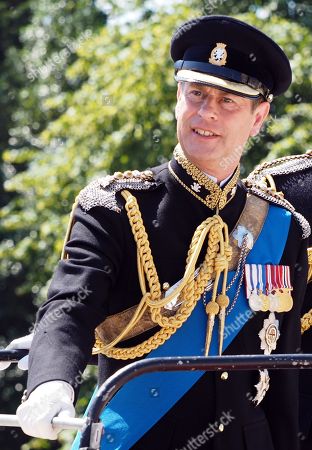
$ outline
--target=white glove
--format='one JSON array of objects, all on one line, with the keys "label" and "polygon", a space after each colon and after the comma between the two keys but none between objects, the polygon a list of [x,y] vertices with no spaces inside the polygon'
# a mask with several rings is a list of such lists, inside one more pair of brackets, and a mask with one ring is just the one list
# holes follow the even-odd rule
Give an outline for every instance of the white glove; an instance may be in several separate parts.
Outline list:
[{"label": "white glove", "polygon": [[[15,339],[6,347],[6,350],[24,349],[29,350],[33,339],[34,334],[32,332],[31,334]],[[27,370],[28,368],[28,355],[25,356],[18,361],[18,368],[22,370]],[[8,368],[9,367],[11,363],[9,362],[0,362],[0,370],[4,370]]]},{"label": "white glove", "polygon": [[60,429],[55,430],[51,422],[55,416],[62,417],[75,417],[75,410],[73,405],[74,397],[74,390],[70,384],[66,382],[57,380],[53,380],[40,385],[32,392],[27,400],[19,406],[16,412],[20,425],[24,433],[31,436],[41,438],[53,440],[57,440],[57,435]]}]

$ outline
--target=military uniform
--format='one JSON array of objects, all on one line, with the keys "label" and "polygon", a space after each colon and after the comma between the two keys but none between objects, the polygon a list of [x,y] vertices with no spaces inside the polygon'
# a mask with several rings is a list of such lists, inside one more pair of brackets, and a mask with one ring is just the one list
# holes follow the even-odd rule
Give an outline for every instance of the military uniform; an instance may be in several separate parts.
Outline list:
[{"label": "military uniform", "polygon": [[[291,311],[275,312],[281,329],[273,328],[272,347],[258,335],[268,317],[268,306],[256,313],[245,324],[236,324],[240,331],[226,348],[224,354],[259,354],[276,349],[277,353],[294,353],[301,346],[300,321],[307,274],[306,239],[310,231],[307,222],[278,195],[258,187],[253,198],[238,177],[238,167],[221,188],[183,156],[178,147],[171,162],[142,173],[136,172],[117,173],[92,183],[80,193],[69,231],[63,259],[59,262],[48,293],[48,300],[39,310],[35,335],[30,354],[28,394],[41,384],[50,380],[65,380],[78,391],[77,375],[81,374],[89,360],[97,331],[96,349],[107,356],[99,355],[99,383],[127,362],[111,356],[120,355],[143,356],[148,351],[136,352],[127,349],[138,345],[153,336],[168,317],[141,316],[130,338],[128,333],[118,345],[122,349],[104,351],[100,341],[115,339],[124,326],[127,330],[136,305],[149,298],[151,311],[155,294],[158,302],[166,303],[165,292],[179,280],[184,281],[190,246],[199,226],[213,216],[217,224],[222,224],[226,243],[227,227],[236,243],[237,261],[218,235],[215,243],[206,249],[203,245],[197,255],[196,268],[188,276],[180,305],[175,302],[174,319],[181,316],[189,296],[194,295],[191,287],[199,280],[212,280],[220,270],[226,276],[229,265],[235,260],[233,271],[237,270],[237,292],[245,289],[243,277],[249,239],[240,242],[240,231],[258,223],[260,239],[268,222],[264,213],[262,222],[257,221],[258,211],[247,215],[245,227],[237,228],[251,199],[259,199],[262,211],[275,211],[276,217],[287,217],[289,226],[281,252],[274,267],[288,268],[293,300]],[[130,448],[138,450],[201,448],[217,450],[228,448],[260,450],[295,450],[299,449],[298,400],[298,374],[293,371],[272,372],[269,390],[266,381],[261,403],[256,407],[253,401],[256,392],[255,383],[261,385],[257,371],[218,374],[206,372]],[[171,55],[175,63],[176,81],[201,83],[239,96],[269,101],[286,90],[291,80],[290,62],[277,44],[258,30],[235,19],[222,16],[207,16],[186,23],[178,29],[172,40]],[[209,317],[206,338],[202,345],[209,352],[213,318],[219,308],[225,313],[239,303],[239,297],[233,296],[227,305],[225,291],[219,298],[219,303],[206,299],[206,288],[198,282],[200,294],[196,300],[200,308],[203,301]],[[171,338],[156,343],[160,349],[183,332],[195,312],[195,306],[189,318],[179,319],[180,327]],[[282,221],[272,218],[271,231],[282,228]],[[132,214],[133,199],[133,194],[140,208]],[[195,330],[183,338],[192,341],[197,334]],[[272,244],[272,255],[280,240],[279,236]],[[145,282],[140,263],[144,260]],[[262,269],[260,256],[256,268]],[[218,338],[222,341],[224,328]],[[150,415],[143,409],[143,416]],[[224,323],[220,312],[220,324]]]},{"label": "military uniform", "polygon": [[[38,319],[38,328],[31,353],[28,388],[29,392],[42,382],[54,379],[66,380],[75,386],[75,378],[84,368],[89,359],[94,341],[94,330],[104,319],[139,303],[140,295],[136,264],[136,247],[125,211],[123,199],[116,193],[116,206],[120,212],[104,206],[94,206],[86,212],[79,205],[75,211],[71,236],[66,246],[67,259],[60,261],[50,286],[47,303],[40,308]],[[230,372],[227,380],[222,379],[220,374],[206,374],[134,448],[165,449],[182,448],[188,440],[219,420],[224,410],[236,418],[223,432],[218,431],[206,448],[227,448],[235,441],[238,448],[292,450],[297,449],[297,416],[298,408],[296,391],[297,373],[285,371],[271,375],[272,380],[271,387],[262,405],[256,408],[250,400],[257,380],[257,372]],[[147,188],[133,191],[138,201],[161,282],[174,283],[183,276],[188,247],[195,229],[212,212],[179,184],[168,171],[168,164],[152,169],[153,179],[143,183],[151,183]],[[306,274],[305,265],[306,248],[301,238],[302,230],[296,221],[292,218],[291,228],[281,263],[293,267],[298,264],[304,269],[292,271],[295,309],[290,313],[281,314],[282,332],[277,351],[281,353],[295,353],[300,346],[300,319]],[[246,326],[225,353],[230,354],[250,354],[261,353],[258,334],[266,313],[259,313]],[[240,181],[234,197],[219,214],[232,231],[243,209],[246,199],[246,189]],[[100,356],[100,383],[120,365],[117,361]],[[177,162],[173,160],[175,171],[188,187],[194,181]],[[81,288],[90,292],[85,300],[75,302]],[[123,343],[128,346],[146,337],[146,333]],[[102,195],[99,183],[97,194]],[[73,299],[69,306],[67,299]],[[88,193],[83,201],[88,201]]]},{"label": "military uniform", "polygon": [[[253,178],[256,172],[261,177],[271,176],[275,185],[274,188],[278,191],[282,192],[287,200],[294,206],[296,210],[304,216],[312,226],[312,201],[311,197],[312,175],[312,153],[310,149],[306,154],[280,158],[271,162],[265,163],[261,165],[251,174],[249,178]],[[299,436],[302,449],[307,450],[312,447],[312,377],[310,371],[301,371],[300,376],[300,432]],[[310,279],[305,297],[303,308],[302,329],[303,335],[300,349],[304,353],[311,353],[312,345],[312,312],[311,308],[312,298],[312,284]],[[312,247],[310,235],[308,247]],[[270,186],[270,180],[267,180],[267,185]]]}]

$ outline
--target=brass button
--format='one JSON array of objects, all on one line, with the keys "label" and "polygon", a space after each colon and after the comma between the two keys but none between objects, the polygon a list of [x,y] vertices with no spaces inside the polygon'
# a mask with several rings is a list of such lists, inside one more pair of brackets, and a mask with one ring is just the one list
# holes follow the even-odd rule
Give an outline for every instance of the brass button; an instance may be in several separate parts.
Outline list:
[{"label": "brass button", "polygon": [[220,375],[221,380],[227,380],[228,378],[228,372],[224,371],[226,372],[222,372],[221,377]]},{"label": "brass button", "polygon": [[224,425],[221,423],[218,428],[220,432],[223,432],[224,430]]}]

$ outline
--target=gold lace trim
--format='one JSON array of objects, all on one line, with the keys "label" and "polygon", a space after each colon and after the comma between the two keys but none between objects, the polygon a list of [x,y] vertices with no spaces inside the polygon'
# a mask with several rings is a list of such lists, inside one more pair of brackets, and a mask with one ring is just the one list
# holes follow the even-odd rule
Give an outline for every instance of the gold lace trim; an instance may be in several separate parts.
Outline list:
[{"label": "gold lace trim", "polygon": [[[227,201],[227,196],[231,191],[237,184],[240,174],[240,166],[238,165],[230,181],[226,185],[222,191],[222,188],[212,180],[203,172],[196,166],[189,161],[186,157],[181,147],[182,146],[177,145],[174,151],[173,155],[176,160],[183,168],[193,179],[195,181],[205,188],[210,192],[205,199],[205,204],[210,208],[214,210],[217,206],[220,211],[226,205]],[[191,190],[192,194],[194,192]]]}]

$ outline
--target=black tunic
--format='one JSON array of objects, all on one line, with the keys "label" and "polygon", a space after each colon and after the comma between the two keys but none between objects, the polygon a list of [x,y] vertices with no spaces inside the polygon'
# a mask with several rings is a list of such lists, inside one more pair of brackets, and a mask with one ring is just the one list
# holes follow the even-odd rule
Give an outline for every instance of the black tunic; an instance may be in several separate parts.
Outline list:
[{"label": "black tunic", "polygon": [[[122,211],[118,212],[102,207],[95,207],[86,212],[77,206],[71,235],[66,247],[69,259],[59,261],[48,294],[48,301],[38,310],[37,329],[31,350],[28,383],[28,394],[41,383],[55,379],[65,380],[71,384],[77,392],[79,388],[77,381],[89,360],[94,340],[94,329],[108,316],[124,310],[139,303],[141,296],[137,273],[136,256],[136,247],[124,207],[124,201],[118,193],[117,202]],[[222,380],[220,374],[206,373],[150,431],[145,434],[133,448],[137,450],[167,450],[194,448],[221,450],[230,448],[254,450],[295,450],[299,449],[298,436],[298,375],[293,371],[271,372],[271,386],[263,402],[256,408],[249,398],[255,395],[254,385],[258,382],[258,371],[230,372],[227,380]],[[214,213],[180,185],[168,171],[168,164],[152,169],[158,185],[146,190],[134,191],[140,208],[161,284],[167,282],[172,285],[183,276],[188,248],[196,227]],[[277,314],[281,324],[281,335],[276,349],[276,353],[291,353],[299,351],[301,343],[300,320],[307,271],[306,256],[306,242],[301,239],[302,230],[292,216],[289,234],[280,264],[290,266],[293,285],[294,307],[290,313]],[[268,313],[259,312],[245,326],[224,353],[230,354],[261,354],[258,334]],[[238,220],[246,201],[246,189],[240,181],[235,196],[219,213],[231,231]],[[100,356],[99,361],[99,383],[124,363]],[[220,418],[227,413],[233,418],[222,433],[218,428]],[[209,427],[215,430],[212,436],[197,448],[199,440],[194,440],[206,430],[206,437]],[[174,170],[186,184],[190,181],[185,171],[173,160]],[[150,332],[127,341],[124,345],[133,345],[147,336]]]},{"label": "black tunic", "polygon": [[[285,175],[277,175],[273,177],[276,184],[277,190],[282,191],[287,199],[295,208],[299,212],[307,219],[312,227],[312,169],[310,168],[305,170]],[[302,446],[302,450],[312,450],[312,373],[310,370],[300,371],[300,432],[299,436]],[[303,353],[312,353],[312,327],[303,334],[301,349]],[[312,284],[310,281],[306,292],[304,304],[302,311],[304,313],[308,312],[311,308],[312,302]],[[312,247],[312,238],[310,235],[309,242],[309,247]]]}]

